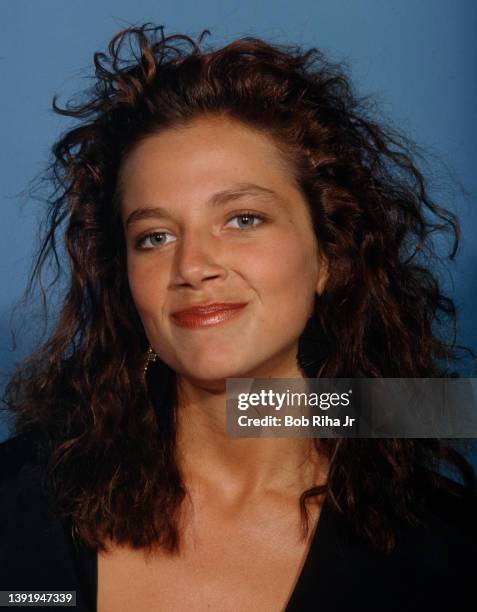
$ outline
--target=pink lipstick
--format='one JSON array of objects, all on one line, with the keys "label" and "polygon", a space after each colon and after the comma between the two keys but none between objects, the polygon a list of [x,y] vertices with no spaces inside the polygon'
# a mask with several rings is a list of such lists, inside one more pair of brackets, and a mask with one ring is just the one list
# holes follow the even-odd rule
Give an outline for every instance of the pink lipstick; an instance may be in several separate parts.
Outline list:
[{"label": "pink lipstick", "polygon": [[247,304],[245,303],[211,303],[213,304],[199,305],[173,312],[171,316],[174,322],[179,326],[190,329],[198,329],[213,326],[229,320],[239,315]]}]

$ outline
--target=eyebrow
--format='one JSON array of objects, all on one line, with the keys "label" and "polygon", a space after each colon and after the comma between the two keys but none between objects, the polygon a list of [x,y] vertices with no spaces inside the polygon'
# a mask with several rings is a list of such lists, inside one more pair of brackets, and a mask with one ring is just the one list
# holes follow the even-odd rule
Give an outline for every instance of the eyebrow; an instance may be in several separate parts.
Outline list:
[{"label": "eyebrow", "polygon": [[[273,190],[253,183],[240,183],[231,188],[214,193],[208,200],[207,205],[211,208],[215,208],[248,195],[272,197],[283,207],[286,202],[280,195]],[[138,208],[128,215],[125,224],[126,228],[134,223],[144,219],[171,217],[170,211],[162,207],[145,207],[143,208]]]}]

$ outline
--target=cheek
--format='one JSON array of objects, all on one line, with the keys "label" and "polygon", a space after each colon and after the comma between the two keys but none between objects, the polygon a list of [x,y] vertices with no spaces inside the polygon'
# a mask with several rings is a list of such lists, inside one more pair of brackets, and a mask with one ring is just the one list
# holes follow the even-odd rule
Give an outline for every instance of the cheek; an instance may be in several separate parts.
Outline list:
[{"label": "cheek", "polygon": [[148,265],[133,260],[128,262],[128,280],[131,293],[137,310],[140,317],[144,323],[146,318],[151,315],[159,311],[161,303],[161,298],[164,294],[164,290],[162,286],[164,283],[164,275],[153,269]]},{"label": "cheek", "polygon": [[299,311],[309,311],[310,305],[314,303],[317,275],[317,257],[312,241],[295,233],[287,235],[264,246],[264,248],[257,251],[248,251],[242,259],[243,269],[248,271],[250,280],[254,284],[262,299],[280,304],[282,308],[286,306]]},{"label": "cheek", "polygon": [[294,235],[285,240],[280,241],[271,252],[273,253],[272,257],[267,266],[272,279],[283,289],[306,285],[312,282],[311,280],[314,275],[313,261],[315,260],[315,255],[312,249],[307,245],[308,240],[303,239],[298,235]]},{"label": "cheek", "polygon": [[143,293],[144,282],[138,266],[128,260],[127,270],[129,287],[135,304],[139,313],[141,310],[141,305],[143,301],[142,293]]}]

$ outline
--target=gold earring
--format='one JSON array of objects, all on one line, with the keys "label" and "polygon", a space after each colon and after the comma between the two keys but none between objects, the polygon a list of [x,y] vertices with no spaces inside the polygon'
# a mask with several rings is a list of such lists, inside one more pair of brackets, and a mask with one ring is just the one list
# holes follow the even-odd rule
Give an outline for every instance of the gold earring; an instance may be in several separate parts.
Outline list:
[{"label": "gold earring", "polygon": [[151,346],[150,345],[148,349],[146,352],[143,370],[144,370],[144,376],[147,374],[148,368],[150,364],[157,360],[158,356],[155,352]]}]

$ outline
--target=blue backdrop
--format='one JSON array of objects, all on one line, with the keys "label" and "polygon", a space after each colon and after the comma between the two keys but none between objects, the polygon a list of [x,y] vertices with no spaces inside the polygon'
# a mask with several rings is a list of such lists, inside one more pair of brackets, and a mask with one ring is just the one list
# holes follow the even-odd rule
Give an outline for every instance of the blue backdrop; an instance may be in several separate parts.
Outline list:
[{"label": "blue backdrop", "polygon": [[[460,316],[459,338],[468,345],[477,348],[477,330],[475,319],[477,246],[474,236],[477,226],[475,161],[477,157],[477,48],[474,41],[477,28],[477,3],[473,0],[298,0],[292,3],[281,0],[242,0],[240,4],[220,0],[156,0],[102,0],[75,2],[60,0],[0,0],[1,16],[0,61],[2,83],[0,156],[1,177],[0,188],[2,229],[0,271],[0,371],[7,372],[31,347],[36,322],[20,330],[20,345],[14,350],[9,336],[11,310],[24,289],[36,240],[41,207],[22,192],[34,176],[46,165],[51,144],[70,124],[50,111],[51,97],[57,92],[64,102],[71,94],[90,84],[93,52],[104,48],[112,35],[124,27],[149,21],[164,25],[167,33],[180,32],[196,36],[205,27],[212,32],[209,43],[222,45],[239,36],[251,34],[277,42],[319,47],[336,61],[345,60],[359,92],[377,98],[382,114],[425,148],[430,153],[428,169],[435,180],[434,195],[460,216],[463,226],[462,248],[456,263],[442,279],[457,304]],[[466,192],[449,190],[448,172],[460,181]],[[0,421],[0,437],[7,435],[5,426]]]}]

